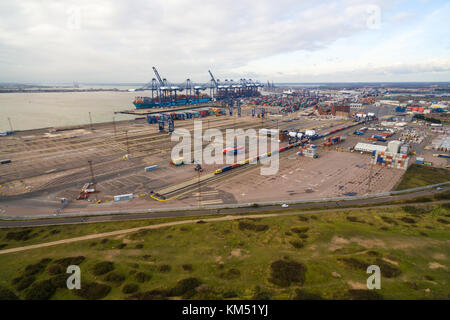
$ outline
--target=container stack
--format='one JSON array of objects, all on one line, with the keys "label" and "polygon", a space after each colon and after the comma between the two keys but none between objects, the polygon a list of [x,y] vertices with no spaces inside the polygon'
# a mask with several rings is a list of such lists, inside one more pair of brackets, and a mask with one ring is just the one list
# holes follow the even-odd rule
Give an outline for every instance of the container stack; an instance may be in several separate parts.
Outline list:
[{"label": "container stack", "polygon": [[310,144],[303,146],[297,154],[300,156],[303,156],[313,158],[318,158],[316,145]]},{"label": "container stack", "polygon": [[396,168],[406,170],[408,166],[409,158],[406,154],[392,153],[391,152],[377,151],[371,161],[371,164],[374,164],[386,167],[392,168]]}]

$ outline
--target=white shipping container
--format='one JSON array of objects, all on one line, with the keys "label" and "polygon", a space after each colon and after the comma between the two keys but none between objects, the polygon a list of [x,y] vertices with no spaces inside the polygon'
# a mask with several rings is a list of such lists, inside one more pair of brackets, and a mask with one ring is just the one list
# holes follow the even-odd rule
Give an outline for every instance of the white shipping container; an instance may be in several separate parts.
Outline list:
[{"label": "white shipping container", "polygon": [[133,199],[133,194],[126,194],[122,195],[118,195],[114,196],[114,201],[118,201],[129,200]]}]

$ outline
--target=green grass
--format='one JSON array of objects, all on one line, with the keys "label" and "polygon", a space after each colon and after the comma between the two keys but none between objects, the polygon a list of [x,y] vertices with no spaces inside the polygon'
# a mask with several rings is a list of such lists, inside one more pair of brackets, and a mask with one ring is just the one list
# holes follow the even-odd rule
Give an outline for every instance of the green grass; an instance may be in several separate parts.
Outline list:
[{"label": "green grass", "polygon": [[[229,298],[253,299],[353,299],[357,298],[410,299],[448,299],[448,289],[450,261],[450,225],[450,211],[448,207],[431,205],[413,211],[410,204],[402,208],[379,209],[323,213],[311,214],[217,222],[195,223],[138,232],[109,238],[105,241],[97,239],[8,254],[0,255],[0,288],[21,298],[49,296],[53,299],[81,299],[88,297],[111,299],[166,298],[218,299]],[[56,286],[54,292],[47,280],[66,274],[54,275],[49,273],[54,264],[64,265],[71,260],[80,262],[82,282],[88,286],[82,294]],[[365,285],[367,277],[365,266],[378,263],[382,269],[381,289],[375,293],[357,289]],[[33,270],[33,284],[19,292],[12,280],[22,276]],[[113,262],[113,270],[95,276],[96,265],[106,261]],[[40,227],[41,234],[47,234],[55,227]],[[92,226],[82,224],[77,232],[82,233],[84,227],[91,231]],[[297,249],[290,243],[300,241],[305,245]],[[84,257],[85,259],[64,259],[70,257]],[[62,230],[58,235],[68,237]],[[125,247],[118,249],[125,242]]]},{"label": "green grass", "polygon": [[412,164],[407,170],[402,179],[396,188],[396,190],[401,190],[418,187],[450,181],[450,170],[445,168],[438,168],[415,164]]}]

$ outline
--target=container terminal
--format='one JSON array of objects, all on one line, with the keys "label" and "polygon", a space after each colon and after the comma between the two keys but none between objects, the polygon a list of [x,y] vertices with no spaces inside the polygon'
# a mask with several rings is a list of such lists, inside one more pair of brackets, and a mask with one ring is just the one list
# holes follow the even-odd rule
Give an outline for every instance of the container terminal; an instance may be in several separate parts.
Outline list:
[{"label": "container terminal", "polygon": [[[155,68],[156,79],[138,91],[149,96],[147,108],[142,106],[140,100],[129,101],[135,108],[137,119],[77,126],[3,132],[0,136],[0,216],[36,216],[52,214],[87,212],[107,212],[111,210],[188,207],[211,207],[231,204],[286,200],[311,200],[331,197],[360,195],[386,192],[392,190],[412,163],[429,166],[448,168],[449,151],[448,98],[442,96],[388,99],[389,89],[368,87],[350,89],[284,86],[277,86],[269,82],[264,86],[257,82],[245,87],[250,81],[218,81],[211,75],[210,86],[201,87],[204,93],[192,83],[187,87],[175,86],[160,78]],[[266,152],[251,159],[243,145],[223,150],[223,157],[232,157],[244,150],[244,161],[232,161],[230,165],[197,163],[171,158],[171,150],[178,143],[170,140],[175,128],[183,128],[193,133],[194,121],[202,120],[203,129],[258,129],[262,135],[278,134],[279,169],[276,175],[260,175],[261,159],[273,156]],[[200,141],[204,148],[210,141]],[[249,164],[249,160],[256,160],[256,165]]]}]

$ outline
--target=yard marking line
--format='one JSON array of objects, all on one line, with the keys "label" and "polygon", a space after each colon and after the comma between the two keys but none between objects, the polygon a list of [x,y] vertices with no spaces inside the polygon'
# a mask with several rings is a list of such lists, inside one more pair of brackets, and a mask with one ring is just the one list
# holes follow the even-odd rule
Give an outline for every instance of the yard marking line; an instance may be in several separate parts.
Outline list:
[{"label": "yard marking line", "polygon": [[215,204],[223,203],[223,200],[221,199],[214,199],[216,200],[201,201],[201,203],[202,205]]}]

